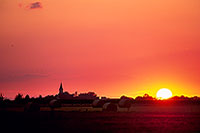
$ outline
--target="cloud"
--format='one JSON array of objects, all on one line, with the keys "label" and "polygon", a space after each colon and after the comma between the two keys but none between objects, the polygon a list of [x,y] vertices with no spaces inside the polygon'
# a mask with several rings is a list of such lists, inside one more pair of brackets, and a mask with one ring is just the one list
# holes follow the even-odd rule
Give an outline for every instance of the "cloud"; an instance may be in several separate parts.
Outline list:
[{"label": "cloud", "polygon": [[39,79],[49,77],[49,75],[47,74],[33,73],[28,73],[26,74],[1,74],[0,77],[0,83],[3,82],[9,82],[22,81],[35,79]]},{"label": "cloud", "polygon": [[22,77],[25,79],[30,79],[37,78],[41,78],[48,77],[48,75],[44,74],[24,74]]},{"label": "cloud", "polygon": [[31,3],[29,7],[29,9],[33,9],[42,8],[41,2],[33,2],[35,3]]}]

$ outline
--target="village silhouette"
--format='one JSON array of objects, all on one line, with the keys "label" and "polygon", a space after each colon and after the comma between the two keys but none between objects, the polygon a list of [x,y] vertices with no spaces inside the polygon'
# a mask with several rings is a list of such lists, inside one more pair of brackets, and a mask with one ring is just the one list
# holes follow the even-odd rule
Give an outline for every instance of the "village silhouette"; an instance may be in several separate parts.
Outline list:
[{"label": "village silhouette", "polygon": [[[25,131],[32,132],[73,132],[168,132],[181,131],[185,132],[200,131],[199,123],[200,103],[200,98],[196,96],[195,97],[175,96],[165,100],[160,100],[146,94],[134,98],[123,96],[114,99],[105,97],[99,97],[95,92],[81,93],[79,94],[76,92],[72,94],[65,92],[61,83],[57,95],[50,95],[43,97],[41,95],[38,97],[29,97],[29,95],[23,96],[21,93],[17,94],[14,100],[6,99],[1,93],[0,98],[0,119],[1,131],[12,132],[21,132]],[[177,127],[183,127],[180,129]]]},{"label": "village silhouette", "polygon": [[134,107],[134,105],[145,105],[143,104],[150,105],[181,105],[194,104],[199,105],[200,103],[200,98],[196,96],[192,97],[178,96],[174,96],[170,98],[165,100],[161,100],[153,97],[147,94],[145,94],[142,96],[137,96],[135,99],[130,97],[122,96],[119,98],[114,98],[116,99],[104,97],[99,98],[95,92],[82,93],[78,94],[77,92],[71,94],[66,91],[65,90],[65,93],[61,82],[59,89],[59,93],[55,95],[49,95],[44,97],[40,96],[35,98],[34,97],[30,98],[31,97],[27,94],[24,98],[22,94],[17,94],[14,100],[10,100],[5,98],[1,93],[0,98],[0,104],[1,110],[11,107],[24,107],[24,112],[40,111],[40,107],[50,107],[52,111],[56,108],[61,108],[59,107],[65,106],[70,107],[70,106],[74,107],[78,106],[78,107],[82,106],[85,107],[102,108],[101,112],[102,111],[110,111],[117,112],[119,107],[120,108],[127,108],[129,112],[130,107]]}]

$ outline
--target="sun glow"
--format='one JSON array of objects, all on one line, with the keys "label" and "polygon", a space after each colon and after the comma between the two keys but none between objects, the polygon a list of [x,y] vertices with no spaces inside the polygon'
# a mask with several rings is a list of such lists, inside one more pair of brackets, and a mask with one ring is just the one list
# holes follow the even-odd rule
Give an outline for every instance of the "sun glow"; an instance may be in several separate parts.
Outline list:
[{"label": "sun glow", "polygon": [[163,88],[159,90],[158,91],[156,95],[157,98],[160,99],[167,99],[171,97],[172,97],[172,93],[169,89],[165,88]]}]

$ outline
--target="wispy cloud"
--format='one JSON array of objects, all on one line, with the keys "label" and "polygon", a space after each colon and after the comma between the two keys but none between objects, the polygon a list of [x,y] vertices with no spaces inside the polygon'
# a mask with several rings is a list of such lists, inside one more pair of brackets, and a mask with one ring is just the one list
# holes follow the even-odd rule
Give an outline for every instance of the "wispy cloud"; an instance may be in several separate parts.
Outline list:
[{"label": "wispy cloud", "polygon": [[48,74],[33,73],[29,73],[27,74],[13,74],[15,75],[11,74],[8,74],[4,75],[6,74],[1,74],[0,77],[0,82],[8,82],[13,81],[11,82],[19,81],[23,81],[27,80],[36,79],[45,78],[49,76]]},{"label": "wispy cloud", "polygon": [[42,8],[42,6],[41,2],[35,2],[30,4],[29,9],[35,9]]}]

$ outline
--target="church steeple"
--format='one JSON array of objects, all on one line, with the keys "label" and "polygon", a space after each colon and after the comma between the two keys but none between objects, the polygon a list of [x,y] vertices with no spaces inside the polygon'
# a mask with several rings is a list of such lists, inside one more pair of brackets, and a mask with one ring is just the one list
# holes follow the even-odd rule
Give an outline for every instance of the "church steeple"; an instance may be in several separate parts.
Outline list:
[{"label": "church steeple", "polygon": [[59,90],[59,94],[63,94],[63,91],[62,82],[61,82]]}]

